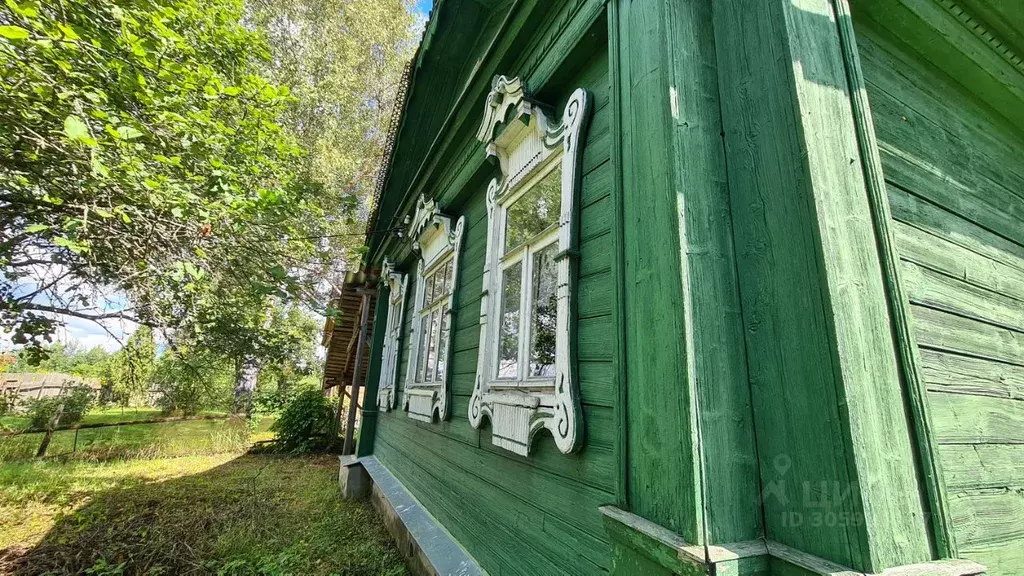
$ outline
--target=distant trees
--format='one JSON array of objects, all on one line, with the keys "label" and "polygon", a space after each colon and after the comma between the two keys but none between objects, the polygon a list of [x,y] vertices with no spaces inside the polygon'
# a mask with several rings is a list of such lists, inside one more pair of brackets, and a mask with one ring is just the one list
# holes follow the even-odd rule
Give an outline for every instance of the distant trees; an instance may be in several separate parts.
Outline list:
[{"label": "distant trees", "polygon": [[45,357],[37,362],[33,362],[35,355],[26,350],[21,351],[15,355],[14,362],[7,368],[6,372],[23,373],[59,373],[88,378],[102,378],[105,374],[111,354],[101,347],[87,349],[76,343],[64,344],[58,342],[45,347]]}]

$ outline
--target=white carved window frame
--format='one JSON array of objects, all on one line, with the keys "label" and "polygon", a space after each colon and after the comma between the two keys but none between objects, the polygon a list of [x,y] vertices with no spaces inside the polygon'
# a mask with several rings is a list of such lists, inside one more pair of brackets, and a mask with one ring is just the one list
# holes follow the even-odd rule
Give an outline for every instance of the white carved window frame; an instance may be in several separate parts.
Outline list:
[{"label": "white carved window frame", "polygon": [[[559,450],[567,454],[579,450],[583,439],[582,412],[575,369],[576,345],[572,324],[575,314],[576,280],[578,275],[577,216],[585,131],[590,114],[590,98],[586,90],[579,88],[570,95],[560,122],[552,123],[540,106],[526,95],[521,80],[499,76],[494,79],[477,138],[486,144],[488,157],[497,157],[501,168],[501,177],[492,180],[487,190],[488,232],[481,302],[479,356],[475,385],[469,408],[469,421],[476,428],[480,428],[485,417],[491,422],[493,444],[521,455],[528,455],[533,438],[542,428],[550,431]],[[488,322],[500,318],[502,240],[506,209],[531,185],[550,171],[556,162],[561,163],[561,208],[557,230],[557,265],[555,356],[555,375],[553,380],[538,382],[527,379],[512,383],[497,378],[498,321]],[[520,311],[520,324],[527,313],[529,309]]]},{"label": "white carved window frame", "polygon": [[385,260],[382,270],[381,280],[388,288],[387,314],[385,324],[385,332],[382,355],[382,359],[377,397],[377,403],[378,409],[387,412],[395,407],[395,389],[402,336],[408,279],[406,274],[394,271],[392,262]]},{"label": "white carved window frame", "polygon": [[[461,217],[453,224],[451,217],[442,214],[435,201],[420,197],[410,228],[410,236],[413,241],[413,249],[419,256],[416,271],[414,310],[409,341],[409,359],[406,372],[403,408],[411,418],[425,422],[441,421],[448,418],[450,392],[453,313],[458,282],[459,260],[462,242],[465,218]],[[452,265],[447,294],[438,326],[442,327],[447,323],[449,330],[445,345],[436,351],[437,358],[444,361],[445,369],[442,379],[429,382],[419,382],[417,376],[417,368],[422,347],[421,338],[430,334],[421,334],[420,324],[425,294],[425,279],[442,266],[446,266],[450,260]]]}]

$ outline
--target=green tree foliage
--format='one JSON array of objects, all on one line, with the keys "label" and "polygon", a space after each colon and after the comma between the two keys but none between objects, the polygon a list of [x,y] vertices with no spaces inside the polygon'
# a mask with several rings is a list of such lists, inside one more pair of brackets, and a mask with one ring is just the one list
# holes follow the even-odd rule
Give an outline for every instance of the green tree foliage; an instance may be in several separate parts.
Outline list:
[{"label": "green tree foliage", "polygon": [[112,355],[108,361],[104,376],[105,385],[109,387],[113,400],[123,407],[133,403],[142,401],[150,387],[156,360],[156,348],[152,330],[147,326],[140,326],[129,338],[121,350]]},{"label": "green tree foliage", "polygon": [[90,349],[86,349],[74,342],[67,344],[57,342],[47,346],[44,351],[46,358],[38,362],[34,362],[35,355],[27,350],[22,350],[17,354],[15,362],[6,370],[13,373],[57,373],[90,378],[104,378],[112,354],[98,346]]},{"label": "green tree foliage", "polygon": [[[57,321],[48,312],[94,319],[127,318],[145,324],[172,327],[218,319],[225,306],[246,305],[272,294],[284,298],[304,295],[309,286],[287,271],[318,256],[314,239],[324,234],[326,218],[318,187],[301,178],[302,154],[295,139],[277,123],[293,100],[286,87],[273,84],[258,75],[270,53],[261,35],[240,25],[243,7],[238,0],[168,0],[104,2],[73,0],[45,2],[6,0],[0,11],[0,252],[0,326],[13,332],[13,341],[37,348],[48,340]],[[112,310],[95,305],[96,296],[113,288],[127,294],[128,306]]]},{"label": "green tree foliage", "polygon": [[249,18],[257,28],[265,31],[272,56],[263,66],[264,74],[275,82],[292,87],[295,98],[286,108],[282,121],[308,152],[303,166],[309,178],[321,184],[332,205],[337,207],[330,220],[337,234],[331,241],[343,257],[361,243],[366,211],[386,142],[387,131],[405,66],[415,46],[412,31],[414,21],[410,3],[405,0],[249,0]]},{"label": "green tree foliage", "polygon": [[[222,374],[233,371],[237,388],[251,394],[253,381],[270,379],[279,387],[308,368],[309,349],[317,331],[289,316],[297,304],[323,312],[335,288],[334,281],[355,259],[402,71],[412,50],[411,17],[406,0],[233,0],[58,1],[2,0],[0,4],[0,324],[36,363],[52,349],[45,346],[62,314],[95,320],[124,319],[161,329],[172,353],[159,361],[152,377],[170,406],[185,411],[220,398]],[[130,398],[147,378],[125,377],[131,353],[110,360],[107,373]],[[111,293],[115,304],[100,303]]]},{"label": "green tree foliage", "polygon": [[175,350],[166,352],[159,357],[152,375],[152,384],[156,395],[156,404],[166,411],[189,416],[206,409],[224,409],[230,405],[232,387],[234,376],[230,362],[226,359],[200,347],[181,346]]}]

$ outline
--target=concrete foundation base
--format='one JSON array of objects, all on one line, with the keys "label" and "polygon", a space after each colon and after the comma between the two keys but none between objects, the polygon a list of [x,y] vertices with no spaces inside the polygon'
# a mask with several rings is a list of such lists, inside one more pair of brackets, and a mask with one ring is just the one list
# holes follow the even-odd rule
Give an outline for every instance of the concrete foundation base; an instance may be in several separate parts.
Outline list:
[{"label": "concrete foundation base", "polygon": [[342,498],[348,500],[354,500],[366,498],[369,494],[372,482],[367,472],[354,455],[339,456],[340,463],[338,480]]}]

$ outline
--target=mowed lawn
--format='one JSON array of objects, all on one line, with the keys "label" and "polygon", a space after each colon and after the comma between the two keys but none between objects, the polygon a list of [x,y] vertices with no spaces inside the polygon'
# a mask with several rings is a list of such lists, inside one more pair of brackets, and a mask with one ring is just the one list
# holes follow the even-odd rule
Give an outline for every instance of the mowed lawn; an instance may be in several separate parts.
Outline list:
[{"label": "mowed lawn", "polygon": [[[251,436],[249,427],[242,421],[224,418],[215,420],[200,419],[149,424],[141,424],[58,431],[54,433],[47,451],[47,458],[69,458],[99,460],[118,458],[150,458],[244,451],[252,440],[272,438],[268,430],[273,418],[261,418],[255,432],[256,437]],[[0,462],[33,458],[43,438],[43,433],[0,435]],[[123,415],[119,409],[90,412],[83,419],[82,423],[113,423],[162,418],[166,415],[155,409],[142,408],[138,410],[125,410]],[[26,424],[19,425],[13,429],[25,428]],[[15,420],[7,418],[7,424]]]},{"label": "mowed lawn", "polygon": [[341,501],[336,482],[337,460],[335,456],[298,457],[229,453],[225,454],[93,462],[67,459],[0,463],[0,574],[292,574],[395,575],[407,573],[398,552],[373,510],[364,502]]},{"label": "mowed lawn", "polygon": [[[73,431],[55,432],[46,459],[32,458],[43,434],[23,434],[0,438],[0,575],[87,574],[98,576],[125,574],[170,575],[174,574],[267,575],[301,574],[382,575],[407,574],[399,553],[367,502],[344,502],[339,497],[337,456],[294,456],[246,453],[255,441],[272,439],[269,416],[252,427],[239,419],[195,420],[117,426],[80,430],[76,448]],[[83,422],[121,422],[162,417],[156,409],[116,410],[89,413]]]}]

